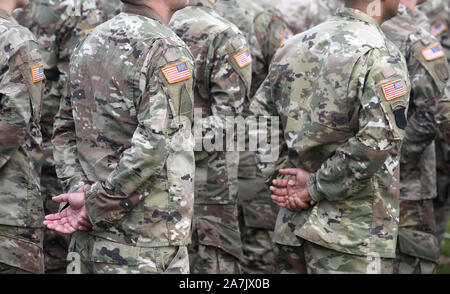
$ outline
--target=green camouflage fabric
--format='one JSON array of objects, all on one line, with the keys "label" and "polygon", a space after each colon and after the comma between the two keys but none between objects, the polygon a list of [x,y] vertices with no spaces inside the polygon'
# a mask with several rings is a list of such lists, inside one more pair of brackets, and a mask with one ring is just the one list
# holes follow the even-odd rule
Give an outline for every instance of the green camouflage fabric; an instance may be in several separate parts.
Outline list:
[{"label": "green camouflage fabric", "polygon": [[39,127],[45,77],[38,72],[43,71],[42,60],[36,40],[29,30],[19,25],[14,18],[4,10],[0,10],[0,58],[2,66],[0,88],[1,97],[0,106],[0,208],[0,264],[4,267],[11,267],[34,273],[44,273],[43,248],[43,223],[44,215],[43,202],[40,191],[40,181],[42,149],[42,135]]},{"label": "green camouflage fabric", "polygon": [[[422,27],[417,19],[422,12],[418,10],[414,12],[400,3],[397,16],[383,24],[382,28],[388,38],[395,43],[406,58],[412,86],[408,118],[408,123],[401,152],[400,175],[400,196],[399,253],[396,260],[400,262],[400,255],[405,254],[421,258],[425,258],[429,261],[438,263],[440,248],[435,233],[435,219],[433,211],[425,208],[437,197],[436,184],[436,158],[434,140],[436,136],[437,127],[435,117],[439,100],[442,96],[445,85],[449,78],[450,69],[442,49],[440,57],[436,59],[426,56],[429,47],[440,46],[439,41]],[[414,247],[407,246],[414,243]]]},{"label": "green camouflage fabric", "polygon": [[189,267],[188,252],[186,246],[152,247],[137,247],[120,244],[102,239],[95,236],[91,238],[86,234],[82,235],[75,233],[77,237],[72,239],[69,249],[70,252],[80,252],[79,256],[73,257],[73,261],[69,264],[67,274],[189,274]]},{"label": "green camouflage fabric", "polygon": [[[438,108],[440,111],[438,120],[444,129],[435,142],[436,146],[437,166],[437,175],[438,197],[434,199],[434,205],[435,211],[437,236],[440,243],[442,243],[450,211],[450,145],[444,141],[445,132],[448,132],[448,125],[445,131],[445,117],[449,112],[448,99],[449,95],[448,84],[446,92]],[[420,6],[420,9],[427,14],[429,21],[429,26],[427,26],[431,33],[438,37],[444,50],[445,50],[447,58],[450,64],[450,3],[445,0],[429,0]]]},{"label": "green camouflage fabric", "polygon": [[126,4],[119,15],[95,28],[76,49],[71,59],[69,79],[70,94],[62,100],[60,109],[55,119],[55,128],[52,142],[55,147],[55,157],[57,173],[67,191],[74,191],[86,184],[90,185],[86,192],[86,206],[93,229],[87,234],[132,247],[152,247],[185,246],[189,243],[194,197],[194,140],[191,130],[193,106],[193,83],[195,72],[193,58],[184,42],[162,23],[156,13],[149,8]]},{"label": "green camouflage fabric", "polygon": [[343,7],[343,0],[310,0],[306,1],[292,0],[279,0],[274,3],[274,1],[264,0],[257,0],[257,2],[267,3],[271,3],[277,7],[281,12],[284,18],[294,34],[299,34],[327,20],[336,13],[337,9]]},{"label": "green camouflage fabric", "polygon": [[[215,10],[214,4],[208,0],[191,0],[188,7],[176,12],[169,25],[188,46],[194,56],[197,72],[194,100],[195,108],[202,110],[202,117],[196,117],[196,126],[201,126],[204,131],[200,134],[196,134],[196,139],[212,136],[224,138],[227,130],[226,125],[234,127],[232,120],[242,114],[244,102],[249,100],[249,94],[252,76],[252,69],[251,64],[244,64],[237,61],[236,57],[250,48],[244,36],[235,25],[220,16]],[[213,266],[216,256],[231,255],[228,259],[234,259],[236,263],[242,256],[240,235],[237,214],[238,180],[237,176],[239,160],[239,152],[225,149],[224,151],[206,151],[200,139],[196,148],[195,199],[193,230],[197,236],[193,240],[200,243],[190,245],[190,258],[192,266],[191,273],[218,273],[222,270]],[[219,248],[227,253],[216,253],[214,249],[204,249],[209,246]],[[229,212],[227,213],[216,213],[217,208]],[[206,252],[210,252],[214,254],[210,257]],[[200,254],[199,250],[204,250],[204,254]]]},{"label": "green camouflage fabric", "polygon": [[[73,1],[38,0],[31,1],[29,5],[15,13],[17,20],[32,31],[36,37],[43,56],[43,61],[47,78],[43,101],[41,124],[43,137],[44,155],[42,161],[41,192],[44,198],[44,207],[46,214],[57,212],[59,205],[51,200],[52,197],[63,192],[61,185],[57,178],[53,158],[53,147],[51,143],[53,128],[54,118],[59,108],[61,98],[64,94],[64,88],[67,78],[70,57],[79,41],[84,38],[87,32],[120,12],[121,4],[120,0],[85,0]],[[67,250],[71,237],[46,229],[44,239],[44,246],[46,271],[65,271]]]},{"label": "green camouflage fabric", "polygon": [[[273,247],[270,235],[273,230],[278,209],[276,205],[271,202],[270,192],[264,184],[264,179],[257,169],[255,152],[241,152],[239,166],[239,209],[241,233],[243,244],[244,255],[241,261],[244,273],[271,273],[274,264]],[[293,35],[291,31],[282,17],[280,12],[273,6],[266,3],[260,4],[255,1],[218,0],[215,4],[225,17],[238,26],[246,37],[251,49],[253,60],[252,69],[253,73],[250,97],[254,95],[266,77],[272,58],[279,47]],[[245,102],[244,115],[248,116],[249,100]],[[246,144],[248,147],[248,137],[246,137]],[[256,233],[259,238],[254,238]]]},{"label": "green camouflage fabric", "polygon": [[[393,259],[395,255],[399,217],[399,170],[400,150],[406,124],[406,116],[409,100],[410,83],[405,60],[397,48],[387,39],[374,19],[357,10],[344,8],[332,19],[287,41],[276,53],[267,78],[253,99],[250,109],[257,116],[279,116],[284,139],[289,149],[289,157],[282,167],[300,167],[312,173],[307,185],[310,195],[317,203],[312,209],[298,213],[281,208],[277,220],[274,239],[279,244],[300,247],[305,240],[340,253]],[[390,86],[395,86],[400,90],[397,98],[383,92]]]}]

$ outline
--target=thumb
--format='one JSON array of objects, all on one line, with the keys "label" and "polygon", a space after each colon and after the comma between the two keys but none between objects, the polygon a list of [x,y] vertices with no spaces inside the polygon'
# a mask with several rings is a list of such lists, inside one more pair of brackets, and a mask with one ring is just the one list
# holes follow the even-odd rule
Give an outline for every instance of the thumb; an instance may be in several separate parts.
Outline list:
[{"label": "thumb", "polygon": [[56,196],[52,198],[52,201],[57,202],[55,203],[68,202],[69,200],[69,194],[62,194],[57,196]]}]

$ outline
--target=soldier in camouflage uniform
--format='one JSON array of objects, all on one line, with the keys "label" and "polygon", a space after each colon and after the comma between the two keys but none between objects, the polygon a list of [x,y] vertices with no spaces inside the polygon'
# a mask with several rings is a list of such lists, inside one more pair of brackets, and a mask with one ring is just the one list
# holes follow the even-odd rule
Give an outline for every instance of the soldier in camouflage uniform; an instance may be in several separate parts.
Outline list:
[{"label": "soldier in camouflage uniform", "polygon": [[[233,119],[242,114],[244,101],[249,99],[252,71],[250,51],[246,39],[236,26],[220,16],[215,9],[214,3],[209,0],[191,0],[188,7],[175,13],[169,25],[189,47],[196,62],[197,76],[194,101],[195,108],[202,111],[201,121],[196,117],[196,126],[202,126],[205,134],[199,133],[199,139],[212,135],[224,138],[229,129],[225,128],[226,124],[234,129]],[[233,274],[240,273],[239,262],[242,256],[242,244],[239,231],[237,199],[238,195],[238,181],[237,176],[239,160],[239,152],[232,150],[205,151],[202,147],[202,140],[198,140],[196,150],[195,200],[193,228],[193,243],[189,248],[191,273],[202,274]],[[241,59],[244,55],[248,53],[248,59]]]},{"label": "soldier in camouflage uniform", "polygon": [[[275,259],[274,245],[271,239],[278,209],[270,198],[270,192],[265,185],[263,177],[258,171],[254,152],[241,152],[239,166],[239,221],[244,255],[241,260],[242,272],[247,273],[272,273],[276,268],[274,263]],[[262,6],[254,1],[219,0],[216,5],[225,17],[236,25],[245,35],[250,46],[253,58],[252,71],[252,84],[250,97],[252,97],[267,75],[270,63],[277,49],[287,40],[292,37],[292,33],[275,8],[267,4]],[[244,114],[246,118],[249,114],[248,108],[250,100],[247,100],[244,106]]]},{"label": "soldier in camouflage uniform", "polygon": [[[343,0],[277,0],[275,5],[281,12],[284,18],[294,34],[298,34],[307,30],[329,19],[333,15],[335,14],[337,9],[343,6]],[[257,2],[268,3],[274,3],[274,1],[266,0],[257,0]]]},{"label": "soldier in camouflage uniform", "polygon": [[280,260],[278,265],[284,273],[392,273],[395,254],[399,213],[399,171],[400,149],[405,128],[410,86],[406,63],[398,49],[384,36],[379,24],[395,15],[398,7],[398,1],[382,1],[380,17],[371,17],[361,11],[367,11],[367,1],[347,1],[346,6],[332,19],[287,41],[275,56],[267,78],[253,100],[250,108],[255,115],[268,116],[280,115],[285,140],[289,148],[289,155],[280,173],[291,177],[273,181],[272,196],[281,208],[277,220],[274,239],[280,246]]},{"label": "soldier in camouflage uniform", "polygon": [[[90,32],[74,52],[71,59],[69,78],[70,93],[62,101],[60,109],[55,119],[55,128],[52,142],[55,148],[55,158],[58,176],[70,193],[54,197],[55,202],[69,202],[69,207],[56,214],[47,216],[45,223],[50,229],[73,234],[69,251],[80,254],[82,263],[81,272],[106,273],[189,273],[189,265],[186,246],[189,242],[194,196],[194,139],[190,129],[193,106],[193,84],[195,69],[192,56],[187,47],[166,25],[170,19],[170,15],[164,17],[157,14],[156,9],[173,12],[186,6],[185,0],[173,0],[161,2],[127,0],[124,4],[123,12]],[[92,231],[82,232],[91,226]]]},{"label": "soldier in camouflage uniform", "polygon": [[399,9],[397,16],[383,24],[382,28],[388,38],[395,43],[406,58],[412,86],[408,118],[408,126],[405,130],[404,141],[401,152],[400,175],[400,219],[398,243],[395,266],[395,272],[402,274],[415,273],[430,274],[435,272],[440,252],[440,248],[436,235],[436,229],[433,205],[433,199],[437,197],[436,186],[436,160],[434,140],[436,136],[436,125],[435,118],[438,101],[442,96],[445,85],[449,77],[449,66],[438,40],[420,26],[417,20],[422,12],[410,8],[404,5],[402,0]]},{"label": "soldier in camouflage uniform", "polygon": [[[34,0],[22,10],[15,13],[18,22],[27,27],[34,33],[40,47],[47,79],[43,101],[43,108],[41,122],[43,137],[44,155],[42,161],[41,191],[44,199],[44,207],[46,214],[57,212],[59,206],[50,199],[62,193],[62,188],[57,178],[53,158],[53,148],[51,142],[53,131],[54,118],[58,110],[64,87],[67,79],[70,57],[79,41],[83,39],[89,31],[120,12],[121,1],[117,0],[82,0],[76,1]],[[46,230],[44,238],[44,248],[46,272],[65,271],[66,263],[67,248],[70,240],[70,236],[58,234],[57,232]]]},{"label": "soldier in camouflage uniform", "polygon": [[[440,244],[442,244],[450,212],[450,143],[444,142],[443,134],[439,134],[435,141],[436,147],[437,171],[437,191],[438,197],[434,199],[434,207],[436,219],[436,226],[437,236]],[[426,13],[430,22],[427,27],[433,35],[439,39],[450,64],[450,4],[448,0],[430,0],[419,6],[419,9]],[[450,92],[447,85],[447,95],[444,95],[444,100],[448,100]],[[438,108],[443,111],[442,113],[445,117],[445,105]],[[446,119],[442,117],[440,119]]]},{"label": "soldier in camouflage uniform", "polygon": [[43,237],[43,226],[44,212],[40,189],[40,175],[41,169],[40,162],[42,155],[42,137],[39,124],[45,75],[42,60],[36,40],[30,31],[18,24],[7,9],[14,5],[19,6],[27,5],[28,1],[17,1],[12,0],[0,2],[0,42],[1,48],[0,57],[2,67],[0,89],[1,96],[0,111],[0,223],[0,274],[13,273],[27,273],[44,274]]}]

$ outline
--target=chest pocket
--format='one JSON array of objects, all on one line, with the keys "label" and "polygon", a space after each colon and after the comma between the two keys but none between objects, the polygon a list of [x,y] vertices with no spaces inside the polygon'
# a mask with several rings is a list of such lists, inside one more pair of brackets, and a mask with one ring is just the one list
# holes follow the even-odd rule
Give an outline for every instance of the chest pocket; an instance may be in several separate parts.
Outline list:
[{"label": "chest pocket", "polygon": [[413,53],[416,58],[432,77],[438,88],[441,92],[443,90],[449,78],[450,74],[450,69],[446,57],[442,48],[438,43],[434,43],[426,44],[426,42],[418,42],[413,45],[412,49]]}]

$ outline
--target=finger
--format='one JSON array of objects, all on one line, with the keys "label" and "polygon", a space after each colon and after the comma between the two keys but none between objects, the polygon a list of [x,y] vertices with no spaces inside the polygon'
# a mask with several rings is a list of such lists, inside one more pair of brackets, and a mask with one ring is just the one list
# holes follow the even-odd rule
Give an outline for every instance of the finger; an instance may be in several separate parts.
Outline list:
[{"label": "finger", "polygon": [[310,203],[311,206],[313,206],[317,203],[313,200],[311,200]]},{"label": "finger", "polygon": [[286,202],[287,198],[286,200],[286,197],[281,197],[277,195],[271,195],[271,197],[274,201],[279,202],[284,202],[282,203]]},{"label": "finger", "polygon": [[69,194],[63,194],[56,196],[52,198],[53,201],[58,203],[65,202],[69,202]]},{"label": "finger", "polygon": [[273,186],[270,186],[270,190],[272,191],[272,194],[274,194],[278,196],[285,196],[289,193],[288,192],[286,188],[282,188],[280,189]]},{"label": "finger", "polygon": [[276,179],[272,181],[274,186],[285,187],[288,185],[288,180],[284,179]]},{"label": "finger", "polygon": [[57,213],[55,214],[50,214],[45,216],[45,220],[53,221],[54,220],[58,220],[62,218],[61,213]]},{"label": "finger", "polygon": [[281,174],[285,175],[289,175],[296,176],[299,171],[301,171],[301,169],[297,168],[289,168],[287,169],[282,169],[278,172]]}]

